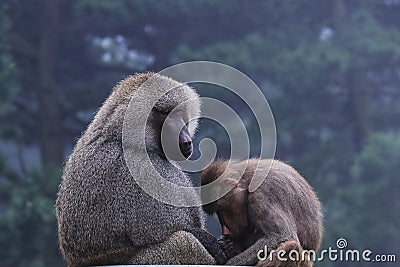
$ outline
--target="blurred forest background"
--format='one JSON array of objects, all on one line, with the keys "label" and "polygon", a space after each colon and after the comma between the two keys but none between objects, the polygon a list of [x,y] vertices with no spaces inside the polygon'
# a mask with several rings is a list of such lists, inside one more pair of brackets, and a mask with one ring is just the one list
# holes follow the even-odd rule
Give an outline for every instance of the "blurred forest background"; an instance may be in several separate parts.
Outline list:
[{"label": "blurred forest background", "polygon": [[[341,237],[348,239],[350,248],[370,249],[377,253],[395,253],[399,259],[400,228],[400,0],[300,0],[236,1],[92,0],[39,0],[33,1],[3,0],[0,4],[0,245],[0,266],[63,266],[58,249],[54,205],[63,163],[76,141],[117,81],[130,74],[148,70],[158,71],[173,64],[190,60],[211,60],[231,65],[244,72],[259,85],[271,105],[277,124],[277,157],[295,166],[316,189],[324,205],[325,221],[324,248],[336,246],[336,240]],[[209,129],[200,129],[198,140],[207,135],[223,142],[225,136]],[[351,266],[355,264],[322,262],[316,266]],[[212,94],[230,103],[223,90],[215,90]]]}]

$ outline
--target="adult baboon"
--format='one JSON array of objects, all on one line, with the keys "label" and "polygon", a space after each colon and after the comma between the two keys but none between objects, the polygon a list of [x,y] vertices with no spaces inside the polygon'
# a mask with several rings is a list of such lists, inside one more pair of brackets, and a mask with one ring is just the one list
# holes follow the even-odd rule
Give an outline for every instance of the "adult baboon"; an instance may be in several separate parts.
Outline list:
[{"label": "adult baboon", "polygon": [[[253,265],[257,264],[263,266],[313,266],[310,260],[279,262],[275,256],[259,262],[258,257],[258,252],[266,247],[269,251],[274,250],[282,250],[286,251],[297,250],[300,255],[303,250],[312,250],[316,252],[320,245],[323,231],[321,205],[313,189],[299,173],[288,165],[277,160],[259,159],[252,159],[245,161],[226,161],[220,160],[212,163],[202,172],[201,181],[202,185],[209,184],[221,176],[221,178],[208,194],[218,194],[227,186],[234,187],[225,196],[202,207],[209,214],[217,213],[222,229],[223,237],[220,241],[229,259],[227,265]],[[265,179],[259,188],[253,192],[249,192],[248,187],[257,167],[257,175],[266,175]],[[238,169],[244,170],[242,177],[237,177]],[[205,199],[205,193],[201,195]]]},{"label": "adult baboon", "polygon": [[[131,76],[120,82],[102,106],[87,129],[77,143],[65,166],[56,204],[60,248],[68,266],[102,265],[107,264],[218,264],[225,263],[225,256],[216,239],[205,230],[201,207],[178,207],[161,202],[144,192],[134,179],[138,177],[151,178],[152,168],[144,161],[135,163],[138,167],[130,173],[123,154],[122,133],[124,119],[130,101],[134,101],[137,107],[130,116],[141,118],[148,115],[143,113],[152,101],[132,99],[142,85],[146,87],[145,95],[150,99],[157,92],[163,91],[167,92],[152,107],[145,129],[145,138],[130,140],[130,145],[133,150],[144,142],[148,153],[135,159],[139,160],[148,156],[155,168],[165,180],[181,186],[191,186],[191,181],[183,172],[168,161],[161,146],[160,133],[162,125],[179,141],[179,150],[186,159],[192,152],[191,140],[198,123],[194,118],[200,113],[200,103],[198,95],[190,87],[158,74],[148,73]],[[199,198],[192,190],[189,198]],[[168,116],[179,104],[179,110]],[[165,89],[173,88],[169,93]]]}]

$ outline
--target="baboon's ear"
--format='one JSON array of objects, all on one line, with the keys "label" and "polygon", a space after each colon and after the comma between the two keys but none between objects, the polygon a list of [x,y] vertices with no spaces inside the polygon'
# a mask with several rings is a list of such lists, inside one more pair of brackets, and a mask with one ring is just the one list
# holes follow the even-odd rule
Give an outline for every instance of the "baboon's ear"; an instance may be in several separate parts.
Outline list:
[{"label": "baboon's ear", "polygon": [[236,193],[237,192],[241,193],[246,191],[247,189],[248,188],[244,188],[240,187],[239,181],[232,178],[226,178],[222,181],[227,185],[232,185],[234,186],[233,191],[234,189]]},{"label": "baboon's ear", "polygon": [[225,183],[229,185],[230,184],[234,186],[236,188],[238,188],[238,184],[240,183],[236,180],[232,178],[226,178],[222,181]]}]

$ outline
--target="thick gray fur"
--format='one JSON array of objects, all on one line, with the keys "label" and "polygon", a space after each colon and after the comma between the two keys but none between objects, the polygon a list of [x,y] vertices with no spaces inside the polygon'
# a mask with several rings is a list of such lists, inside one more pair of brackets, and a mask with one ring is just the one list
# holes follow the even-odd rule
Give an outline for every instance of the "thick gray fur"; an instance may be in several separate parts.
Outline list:
[{"label": "thick gray fur", "polygon": [[[195,100],[188,109],[189,117],[197,116],[200,111],[200,102],[196,93],[189,87],[166,77],[151,73],[129,76],[116,86],[76,145],[65,166],[56,204],[60,249],[68,265],[75,266],[122,264],[215,264],[214,256],[223,264],[224,256],[215,238],[204,230],[203,213],[199,207],[176,207],[159,202],[144,192],[136,183],[129,171],[123,155],[122,140],[122,126],[124,117],[133,92],[147,80],[152,77],[148,93],[153,94],[152,90],[158,90],[162,87],[174,85],[180,87],[171,91],[157,103],[157,109],[168,112],[177,105],[189,99]],[[163,156],[155,140],[157,135],[150,126],[146,128],[146,142],[150,159],[164,178],[176,184],[191,186],[191,182],[187,175],[175,167]],[[197,122],[193,121],[189,129],[192,136],[195,131]],[[136,175],[145,175],[146,165],[136,171]],[[139,109],[137,115],[142,116]],[[149,103],[140,103],[144,106]]]}]

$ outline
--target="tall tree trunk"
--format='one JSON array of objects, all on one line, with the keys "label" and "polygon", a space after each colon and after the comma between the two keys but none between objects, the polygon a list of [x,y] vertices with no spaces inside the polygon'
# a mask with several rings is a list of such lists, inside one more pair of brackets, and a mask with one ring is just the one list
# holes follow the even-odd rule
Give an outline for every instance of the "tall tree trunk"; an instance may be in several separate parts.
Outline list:
[{"label": "tall tree trunk", "polygon": [[364,118],[362,112],[362,108],[361,104],[364,97],[362,93],[363,90],[359,88],[363,84],[360,77],[362,74],[362,70],[356,69],[349,74],[347,79],[348,83],[347,94],[347,100],[345,110],[345,116],[347,117],[348,123],[350,127],[351,139],[354,151],[358,154],[362,150],[366,137],[366,133],[364,125],[365,123]]},{"label": "tall tree trunk", "polygon": [[[342,86],[346,88],[347,92],[347,99],[344,108],[344,116],[346,119],[349,126],[350,140],[353,146],[353,152],[359,153],[362,149],[366,135],[365,126],[362,103],[364,98],[363,91],[366,88],[360,88],[365,85],[363,81],[365,79],[363,65],[361,60],[355,60],[351,61],[352,67],[348,69],[348,74],[343,82]],[[347,27],[350,14],[347,10],[346,1],[342,0],[336,0],[334,7],[334,26],[336,32],[341,32],[346,27]]]},{"label": "tall tree trunk", "polygon": [[61,166],[63,159],[63,137],[61,128],[62,124],[61,122],[60,101],[57,93],[56,70],[59,24],[58,0],[43,0],[42,28],[39,53],[39,77],[40,85],[38,91],[38,95],[40,126],[40,143],[42,166]]}]

